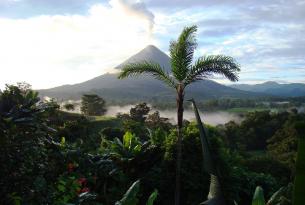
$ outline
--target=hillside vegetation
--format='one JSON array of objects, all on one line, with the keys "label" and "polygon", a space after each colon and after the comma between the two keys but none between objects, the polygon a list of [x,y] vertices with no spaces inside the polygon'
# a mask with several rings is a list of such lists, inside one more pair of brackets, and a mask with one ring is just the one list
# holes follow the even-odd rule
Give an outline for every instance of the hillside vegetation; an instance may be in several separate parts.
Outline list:
[{"label": "hillside vegetation", "polygon": [[[162,118],[156,113],[149,113],[145,107],[141,106],[135,107],[130,114],[121,115],[117,118],[99,117],[88,117],[77,114],[71,114],[59,111],[59,106],[53,102],[43,103],[38,101],[37,94],[30,90],[22,90],[16,86],[11,86],[2,92],[0,97],[1,119],[1,144],[0,148],[2,168],[0,184],[1,204],[98,204],[111,205],[120,200],[126,191],[136,180],[140,179],[139,190],[137,196],[139,204],[145,204],[151,193],[157,188],[158,192],[155,204],[173,204],[174,198],[175,182],[176,145],[177,141],[175,127],[166,118]],[[232,122],[217,127],[207,126],[208,134],[212,147],[213,152],[217,159],[227,203],[232,204],[234,200],[240,204],[250,204],[254,190],[258,185],[263,188],[265,197],[268,198],[281,187],[289,185],[294,180],[296,159],[297,139],[297,131],[294,126],[295,122],[305,120],[304,114],[293,112],[272,113],[268,111],[248,113],[240,124]],[[209,176],[203,171],[199,132],[195,122],[184,122],[182,145],[183,149],[182,159],[181,186],[181,203],[188,205],[198,204],[206,199],[209,188]],[[292,196],[290,192],[284,196],[287,204],[291,204]]]}]

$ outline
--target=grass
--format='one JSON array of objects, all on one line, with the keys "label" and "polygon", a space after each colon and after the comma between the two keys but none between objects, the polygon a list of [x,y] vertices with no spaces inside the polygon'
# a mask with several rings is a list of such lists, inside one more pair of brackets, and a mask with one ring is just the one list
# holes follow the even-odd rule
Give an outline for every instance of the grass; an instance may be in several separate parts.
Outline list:
[{"label": "grass", "polygon": [[91,121],[90,124],[90,128],[92,132],[96,132],[97,133],[103,129],[109,127],[116,127],[120,128],[122,125],[122,121],[119,119],[115,117],[103,116],[90,116],[89,119]]},{"label": "grass", "polygon": [[106,116],[90,116],[86,118],[90,119],[88,120],[95,121],[106,121],[118,119],[116,117]]},{"label": "grass", "polygon": [[[90,121],[89,124],[90,133],[98,133],[105,128],[110,127],[118,127],[118,128],[122,127],[122,121],[119,119],[115,117],[107,116],[86,116],[86,118]],[[69,120],[74,120],[78,119],[83,116],[82,114],[65,112],[66,111],[60,111],[60,114],[64,119]]]}]

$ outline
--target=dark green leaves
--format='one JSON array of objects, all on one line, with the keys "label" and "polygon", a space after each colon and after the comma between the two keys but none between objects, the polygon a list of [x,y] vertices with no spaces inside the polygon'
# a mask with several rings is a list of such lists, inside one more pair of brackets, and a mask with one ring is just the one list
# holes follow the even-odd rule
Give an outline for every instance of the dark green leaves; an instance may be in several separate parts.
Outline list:
[{"label": "dark green leaves", "polygon": [[[304,204],[305,198],[304,189],[305,191],[305,141],[304,132],[299,134],[299,135],[303,137],[299,137],[298,142],[298,146],[297,157],[294,183],[293,194],[293,205],[300,205]],[[296,126],[298,130],[299,131],[297,132],[304,131],[304,122],[298,122]]]},{"label": "dark green leaves", "polygon": [[299,137],[301,137],[305,138],[305,122],[301,121],[297,121],[299,122],[296,122],[294,126],[296,130]]}]

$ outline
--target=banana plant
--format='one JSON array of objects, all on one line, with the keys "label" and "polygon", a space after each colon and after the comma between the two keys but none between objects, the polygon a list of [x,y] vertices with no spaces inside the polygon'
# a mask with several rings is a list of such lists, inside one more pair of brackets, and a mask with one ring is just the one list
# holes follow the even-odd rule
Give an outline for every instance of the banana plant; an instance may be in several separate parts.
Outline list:
[{"label": "banana plant", "polygon": [[114,204],[117,205],[133,205],[138,204],[137,192],[138,194],[140,187],[140,181],[138,180],[135,182],[134,182],[124,195],[122,199]]},{"label": "banana plant", "polygon": [[[260,186],[257,186],[254,193],[251,205],[291,205],[291,200],[288,199],[292,192],[292,184],[290,184],[286,187],[282,187],[271,196],[269,200],[268,200],[266,204],[265,201],[263,190]],[[234,201],[234,205],[238,205],[237,202]]]},{"label": "banana plant", "polygon": [[200,138],[202,147],[203,161],[204,169],[209,175],[210,173],[210,187],[207,201],[200,203],[203,205],[225,205],[225,202],[219,179],[219,175],[217,171],[216,165],[213,159],[207,135],[207,133],[202,122],[194,99],[192,99],[188,100],[192,103],[197,123],[198,128],[200,133]]},{"label": "banana plant", "polygon": [[290,205],[291,203],[290,197],[292,193],[293,186],[294,185],[290,184],[286,187],[282,187],[271,196],[266,205]]},{"label": "banana plant", "polygon": [[110,152],[110,155],[120,157],[124,160],[128,160],[132,159],[140,153],[146,148],[148,144],[146,143],[141,143],[135,135],[129,132],[126,132],[123,137],[123,138],[122,142],[119,138],[116,138],[112,141],[104,139],[103,140],[102,145],[103,151]]},{"label": "banana plant", "polygon": [[[140,185],[140,181],[138,180],[135,182],[134,182],[124,195],[122,199],[114,204],[117,205],[137,205],[139,201],[137,197],[138,191],[139,193]],[[153,205],[156,198],[157,198],[158,192],[156,189],[149,197],[147,201],[146,205]]]}]

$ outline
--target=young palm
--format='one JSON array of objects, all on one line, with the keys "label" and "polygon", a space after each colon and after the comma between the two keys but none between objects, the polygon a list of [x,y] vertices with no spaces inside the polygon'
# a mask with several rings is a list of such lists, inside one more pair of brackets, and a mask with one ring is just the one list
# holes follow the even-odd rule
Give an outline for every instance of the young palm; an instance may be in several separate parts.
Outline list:
[{"label": "young palm", "polygon": [[181,158],[182,123],[183,121],[183,105],[185,88],[192,83],[209,77],[215,74],[220,74],[232,81],[238,81],[238,73],[240,70],[239,66],[232,57],[220,55],[211,55],[198,58],[193,64],[193,58],[194,52],[197,46],[196,38],[197,26],[195,26],[185,27],[177,40],[170,43],[171,73],[166,72],[160,65],[155,63],[146,61],[138,63],[131,63],[124,66],[119,76],[120,79],[132,76],[137,76],[141,74],[149,74],[168,85],[170,87],[176,90],[177,94],[177,138],[178,136],[177,145],[177,159],[176,182],[175,205],[180,205],[180,180]]}]

